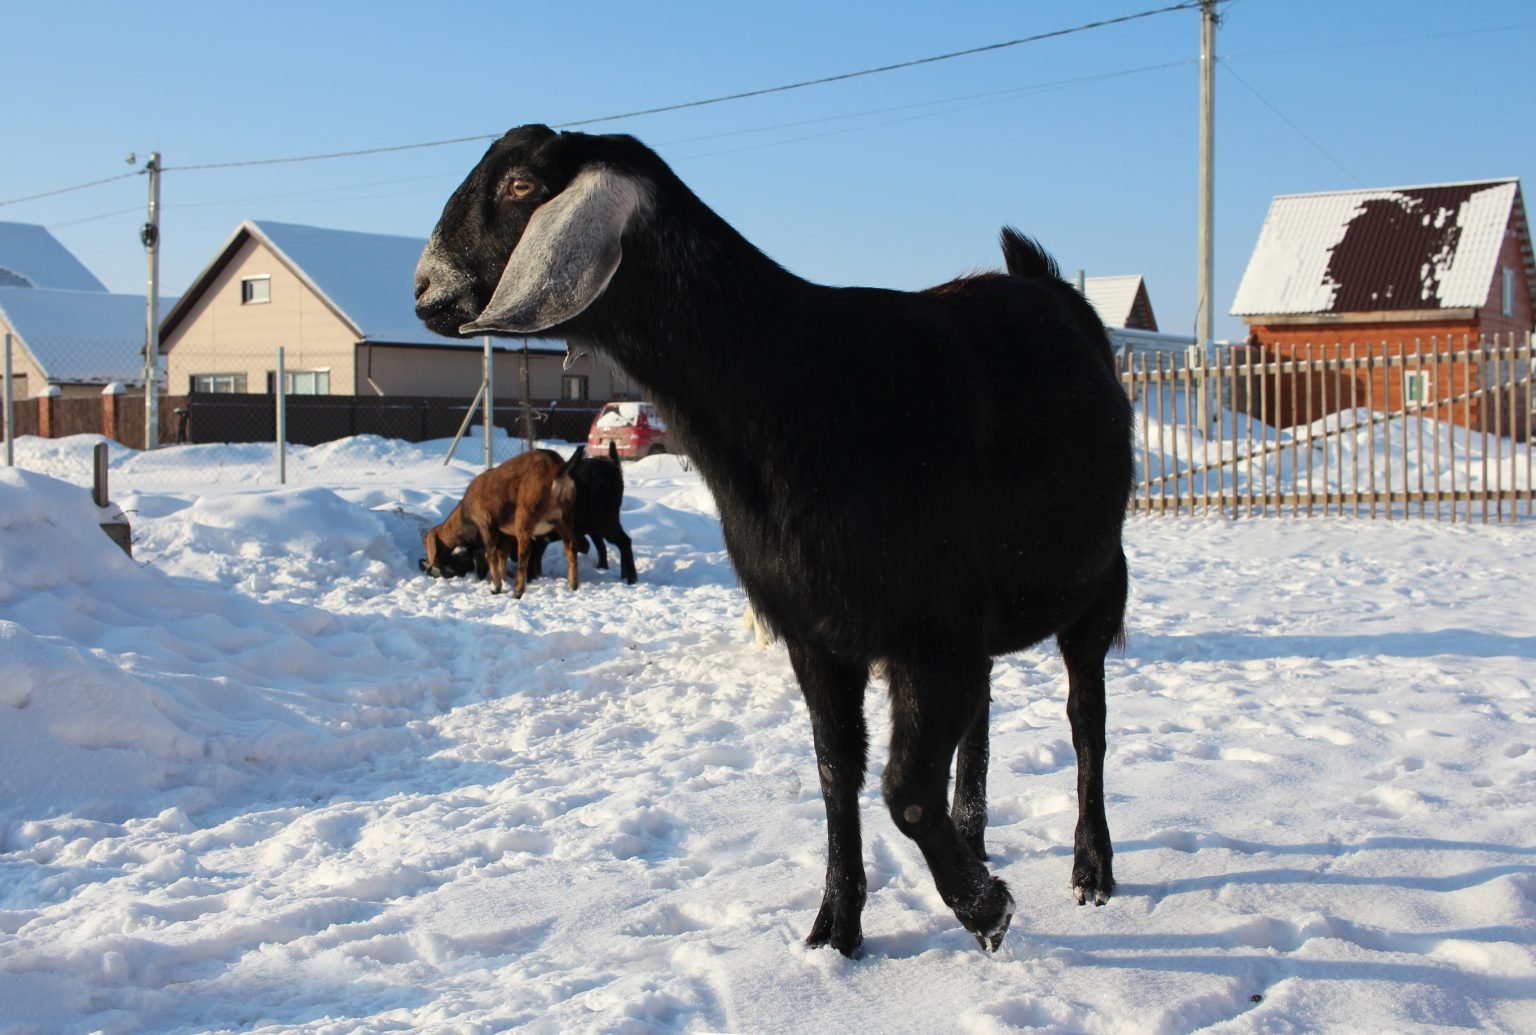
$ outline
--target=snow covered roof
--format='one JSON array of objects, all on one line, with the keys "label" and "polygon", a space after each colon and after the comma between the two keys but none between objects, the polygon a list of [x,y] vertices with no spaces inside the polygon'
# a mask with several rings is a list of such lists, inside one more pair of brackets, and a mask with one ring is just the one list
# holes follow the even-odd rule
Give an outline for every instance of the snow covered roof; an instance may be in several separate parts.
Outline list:
[{"label": "snow covered roof", "polygon": [[1157,331],[1156,323],[1145,290],[1143,277],[1137,275],[1085,277],[1083,292],[1107,326]]},{"label": "snow covered roof", "polygon": [[[267,248],[327,304],[355,332],[359,340],[377,344],[425,345],[480,349],[482,341],[446,337],[427,330],[414,313],[414,270],[427,240],[421,238],[325,228],[263,220],[244,220],[183,297],[185,305],[176,307],[162,322],[163,337],[186,315],[185,311],[248,238],[254,238]],[[563,342],[530,342],[535,351],[565,351]]]},{"label": "snow covered roof", "polygon": [[1523,239],[1528,279],[1536,282],[1518,179],[1465,183],[1275,196],[1230,311],[1239,316],[1478,308],[1487,303],[1506,229],[1514,222]]},{"label": "snow covered roof", "polygon": [[33,224],[0,222],[0,286],[105,292],[106,288],[88,269],[43,226]]},{"label": "snow covered roof", "polygon": [[146,324],[146,301],[144,297],[95,291],[54,290],[0,285],[0,313],[51,384],[104,384],[114,381],[141,384]]}]

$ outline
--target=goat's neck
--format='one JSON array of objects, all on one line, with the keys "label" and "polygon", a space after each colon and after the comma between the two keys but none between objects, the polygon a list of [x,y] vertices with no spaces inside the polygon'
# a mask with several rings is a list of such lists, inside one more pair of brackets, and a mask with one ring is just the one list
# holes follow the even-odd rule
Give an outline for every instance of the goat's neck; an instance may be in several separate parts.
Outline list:
[{"label": "goat's neck", "polygon": [[745,406],[797,368],[798,337],[780,330],[801,326],[808,297],[820,289],[783,269],[710,212],[714,226],[708,238],[675,230],[636,256],[621,287],[617,310],[623,318],[605,320],[593,338],[598,348],[611,354],[629,374],[680,413]]}]

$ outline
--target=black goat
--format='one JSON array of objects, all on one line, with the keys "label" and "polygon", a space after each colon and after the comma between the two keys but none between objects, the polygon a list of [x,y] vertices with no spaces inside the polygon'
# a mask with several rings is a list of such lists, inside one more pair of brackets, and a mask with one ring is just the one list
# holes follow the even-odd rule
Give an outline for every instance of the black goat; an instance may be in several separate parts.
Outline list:
[{"label": "black goat", "polygon": [[[608,355],[667,410],[716,499],[728,551],[753,608],[784,641],[808,706],[828,820],[828,867],[823,902],[806,941],[851,954],[860,946],[865,888],[856,798],[866,770],[865,688],[871,663],[884,658],[890,690],[892,741],[881,789],[893,820],[922,850],[942,899],[985,948],[999,946],[1015,908],[1007,887],[983,866],[990,658],[1055,636],[1070,678],[1067,705],[1078,762],[1079,810],[1072,879],[1078,901],[1105,902],[1114,885],[1103,793],[1106,653],[1121,638],[1128,580],[1120,536],[1133,473],[1130,411],[1101,321],[1038,246],[1009,228],[1001,234],[1008,274],[981,274],[917,293],[814,285],[777,266],[700,201],[652,151],[628,136],[592,136],[527,125],[496,141],[448,202],[417,266],[417,315],[438,334],[551,335]],[[885,428],[937,410],[954,418],[945,436],[911,436],[898,454],[884,440]],[[956,784],[952,809],[945,800],[952,759]],[[986,514],[988,520],[958,525],[955,514]]]},{"label": "black goat", "polygon": [[[637,577],[631,540],[622,527],[619,516],[623,498],[624,481],[616,445],[610,440],[608,459],[589,456],[572,465],[570,474],[576,488],[573,523],[579,552],[587,553],[586,539],[590,539],[596,551],[598,569],[608,569],[608,553],[604,539],[618,547],[622,579],[629,584],[635,584]],[[542,575],[542,557],[546,546],[558,537],[549,534],[534,540],[530,565],[530,578]]]}]

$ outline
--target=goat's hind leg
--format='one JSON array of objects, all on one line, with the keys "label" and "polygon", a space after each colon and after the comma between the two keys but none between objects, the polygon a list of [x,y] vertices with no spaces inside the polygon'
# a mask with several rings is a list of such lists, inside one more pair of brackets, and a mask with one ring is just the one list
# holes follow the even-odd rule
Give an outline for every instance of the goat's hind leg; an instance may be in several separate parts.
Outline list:
[{"label": "goat's hind leg", "polygon": [[785,642],[810,715],[818,766],[819,780],[827,817],[828,856],[823,901],[805,944],[816,947],[830,944],[845,956],[852,956],[862,944],[861,914],[867,894],[857,797],[866,773],[868,740],[863,708],[867,669],[846,664],[826,652],[816,651],[792,640]]},{"label": "goat's hind leg", "polygon": [[978,856],[973,839],[979,828],[962,831],[947,809],[946,795],[950,764],[963,737],[973,757],[961,768],[967,794],[974,793],[977,774],[973,730],[986,712],[990,661],[979,649],[973,657],[916,663],[894,660],[889,663],[892,739],[890,756],[881,785],[886,804],[898,828],[917,843],[930,867],[939,895],[984,948],[995,952],[1006,933],[1014,911],[1014,901],[1004,882],[990,873]]},{"label": "goat's hind leg", "polygon": [[1102,906],[1112,894],[1115,886],[1112,863],[1113,852],[1104,803],[1104,765],[1106,750],[1106,696],[1104,661],[1109,649],[1121,640],[1127,588],[1126,566],[1123,557],[1118,558],[1092,608],[1056,637],[1070,681],[1067,708],[1077,760],[1079,817],[1075,833],[1072,886],[1079,905],[1091,901]]}]

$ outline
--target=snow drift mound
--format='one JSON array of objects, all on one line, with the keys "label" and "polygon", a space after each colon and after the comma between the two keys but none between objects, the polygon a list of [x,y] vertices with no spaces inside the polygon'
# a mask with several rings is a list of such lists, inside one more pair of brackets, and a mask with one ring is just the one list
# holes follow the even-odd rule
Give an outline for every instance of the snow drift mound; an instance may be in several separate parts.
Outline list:
[{"label": "snow drift mound", "polygon": [[[410,737],[404,730],[442,691],[440,675],[420,675],[399,660],[425,650],[413,642],[378,643],[365,622],[302,606],[270,605],[247,599],[224,585],[174,577],[129,559],[98,527],[98,510],[85,490],[34,472],[0,470],[0,708],[0,789],[11,817],[22,820],[66,813],[109,822],[171,808],[200,809],[219,801],[223,793],[274,776],[280,783],[369,757]],[[211,559],[247,551],[288,560],[306,552],[331,553],[358,567],[404,563],[377,517],[322,489],[239,502],[239,497],[192,505],[180,526]],[[0,832],[0,848],[17,838],[24,821]]]}]

